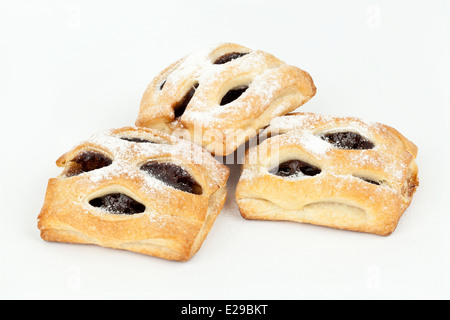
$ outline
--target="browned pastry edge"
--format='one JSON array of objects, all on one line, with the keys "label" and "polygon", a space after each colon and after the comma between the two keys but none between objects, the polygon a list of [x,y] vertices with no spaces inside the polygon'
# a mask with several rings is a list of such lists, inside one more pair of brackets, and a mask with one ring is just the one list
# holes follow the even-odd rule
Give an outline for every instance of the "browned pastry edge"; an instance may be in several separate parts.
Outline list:
[{"label": "browned pastry edge", "polygon": [[[176,62],[162,71],[148,86],[142,98],[139,112],[136,122],[137,126],[149,127],[179,136],[197,143],[214,155],[228,155],[251,138],[257,135],[275,117],[289,113],[310,100],[316,94],[316,88],[310,74],[296,67],[289,65],[270,54],[230,43],[224,43],[191,54]],[[245,87],[249,87],[239,98],[225,105],[220,105],[221,98],[232,89]],[[213,60],[232,52],[241,52],[245,55],[223,65],[214,65]],[[182,116],[176,117],[176,109],[186,98],[187,93],[191,93]]]},{"label": "browned pastry edge", "polygon": [[[44,203],[38,218],[38,226],[43,240],[61,242],[92,244],[111,248],[127,250],[170,260],[187,261],[198,251],[222,208],[227,194],[226,183],[230,170],[221,164],[199,146],[152,129],[131,127],[112,130],[96,135],[67,152],[57,160],[57,165],[64,168],[60,176],[49,180]],[[179,190],[157,180],[138,168],[147,161],[155,161],[170,162],[185,168],[202,187],[202,194],[195,194]],[[111,194],[122,194],[144,205],[145,212],[132,214],[118,214],[90,204],[92,199]],[[99,152],[112,159],[111,164],[88,172],[79,172],[75,175],[68,175],[68,169],[78,155],[89,150]],[[124,137],[152,141],[152,143],[137,143],[123,140]]]},{"label": "browned pastry edge", "polygon": [[[414,193],[419,184],[417,166],[415,160],[418,148],[396,130],[383,124],[369,124],[352,117],[331,117],[308,113],[296,113],[275,119],[267,130],[268,138],[259,145],[248,150],[236,191],[236,200],[243,218],[251,219],[294,221],[342,229],[385,235],[389,235],[395,230],[402,215],[411,202]],[[319,137],[324,132],[343,130],[360,132],[375,143],[375,148],[368,150],[343,150],[330,145]],[[273,165],[292,159],[299,159],[322,169],[321,173],[314,176],[282,177],[269,172]],[[373,180],[380,184],[369,183]]]}]

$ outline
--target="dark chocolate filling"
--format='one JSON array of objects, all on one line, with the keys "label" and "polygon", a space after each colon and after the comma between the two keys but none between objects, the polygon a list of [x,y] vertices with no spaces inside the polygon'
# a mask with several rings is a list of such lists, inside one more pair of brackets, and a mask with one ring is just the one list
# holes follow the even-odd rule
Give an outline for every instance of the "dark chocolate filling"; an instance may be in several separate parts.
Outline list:
[{"label": "dark chocolate filling", "polygon": [[174,112],[175,114],[175,118],[178,118],[182,116],[185,111],[187,106],[195,93],[195,91],[199,85],[197,82],[185,95],[180,101],[173,106]]},{"label": "dark chocolate filling", "polygon": [[334,133],[330,133],[322,135],[321,138],[326,141],[338,148],[343,149],[363,150],[364,149],[372,149],[376,146],[372,142],[357,133],[351,132],[336,132]]},{"label": "dark chocolate filling", "polygon": [[112,193],[104,196],[93,199],[88,203],[91,205],[100,208],[112,213],[117,214],[136,214],[144,212],[146,208],[144,205],[131,198],[124,194],[120,193]]},{"label": "dark chocolate filling", "polygon": [[241,87],[233,89],[228,91],[222,99],[220,105],[224,105],[230,103],[235,100],[239,98],[248,88],[248,86],[244,86],[246,87]]},{"label": "dark chocolate filling", "polygon": [[268,171],[273,174],[284,177],[291,176],[301,172],[305,175],[309,176],[313,176],[321,173],[321,169],[314,166],[305,162],[298,160],[290,160],[282,163],[277,167]]},{"label": "dark chocolate filling", "polygon": [[119,139],[131,142],[140,143],[154,143],[154,142],[144,139],[139,138],[127,137],[122,137]]},{"label": "dark chocolate filling", "polygon": [[88,172],[108,166],[112,164],[112,160],[101,153],[94,151],[86,151],[81,153],[72,160],[69,163],[66,170],[66,176],[70,177],[78,175],[84,172]]},{"label": "dark chocolate filling", "polygon": [[214,64],[224,64],[228,62],[246,55],[247,53],[231,52],[233,53],[228,53],[221,56],[215,60]]},{"label": "dark chocolate filling", "polygon": [[202,194],[202,188],[187,171],[180,167],[174,164],[165,162],[150,161],[142,165],[140,169],[146,172],[161,181],[172,187],[180,190],[186,192],[196,194]]}]

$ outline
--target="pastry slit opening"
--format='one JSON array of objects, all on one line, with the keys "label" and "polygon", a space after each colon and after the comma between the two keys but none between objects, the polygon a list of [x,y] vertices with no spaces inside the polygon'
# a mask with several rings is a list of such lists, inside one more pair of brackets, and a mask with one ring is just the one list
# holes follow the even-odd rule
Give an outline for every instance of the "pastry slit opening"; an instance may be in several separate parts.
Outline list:
[{"label": "pastry slit opening", "polygon": [[324,134],[319,136],[324,140],[336,147],[336,148],[350,150],[357,150],[372,149],[376,146],[371,141],[357,133],[353,132],[346,131],[344,132],[336,132]]},{"label": "pastry slit opening", "polygon": [[120,137],[120,139],[125,141],[137,143],[155,143],[155,142],[140,138],[130,137]]},{"label": "pastry slit opening", "polygon": [[230,103],[238,99],[248,88],[248,86],[241,86],[243,87],[239,87],[229,90],[224,96],[221,100],[220,105],[225,105]]},{"label": "pastry slit opening", "polygon": [[176,118],[177,118],[181,117],[184,113],[195,92],[199,85],[198,81],[195,85],[191,87],[191,88],[184,96],[180,101],[173,106],[175,117]]},{"label": "pastry slit opening", "polygon": [[102,196],[95,198],[89,201],[89,204],[94,207],[100,208],[111,213],[116,214],[128,214],[128,215],[141,213],[145,211],[146,207],[141,203],[124,194],[120,193],[113,193]]},{"label": "pastry slit opening", "polygon": [[167,80],[168,79],[164,80],[161,84],[159,88],[159,90],[162,90]]},{"label": "pastry slit opening", "polygon": [[85,172],[89,172],[98,169],[108,166],[112,164],[112,160],[106,156],[99,152],[95,151],[84,151],[78,155],[66,165],[65,176],[68,177],[76,176]]},{"label": "pastry slit opening", "polygon": [[214,64],[224,64],[231,61],[239,58],[248,54],[249,53],[230,52],[232,53],[228,53],[221,56],[214,61]]},{"label": "pastry slit opening", "polygon": [[379,185],[382,184],[378,181],[373,180],[368,178],[362,177],[356,177],[366,182],[376,185]]},{"label": "pastry slit opening", "polygon": [[299,160],[289,160],[279,164],[279,166],[269,170],[270,173],[278,176],[285,177],[293,176],[301,174],[308,176],[314,176],[321,173],[321,169],[317,167],[303,161]]},{"label": "pastry slit opening", "polygon": [[198,195],[202,195],[202,188],[188,172],[182,168],[172,163],[155,161],[151,161],[144,164],[140,167],[141,170],[149,174],[155,178],[176,189],[186,192]]}]

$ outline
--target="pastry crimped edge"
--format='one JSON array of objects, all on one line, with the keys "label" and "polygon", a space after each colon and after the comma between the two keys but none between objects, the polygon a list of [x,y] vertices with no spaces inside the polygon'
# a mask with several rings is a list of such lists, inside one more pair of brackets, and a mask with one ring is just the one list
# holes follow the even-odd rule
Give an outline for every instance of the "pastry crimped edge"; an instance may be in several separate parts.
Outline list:
[{"label": "pastry crimped edge", "polygon": [[[267,139],[257,146],[247,150],[235,196],[241,215],[247,219],[292,221],[386,236],[391,234],[396,228],[402,215],[408,207],[419,184],[418,175],[418,168],[415,160],[417,156],[417,146],[392,127],[378,123],[368,123],[353,117],[334,117],[309,113],[293,113],[274,120],[265,132]],[[376,146],[373,150],[340,150],[328,145],[326,141],[316,139],[320,132],[329,132],[340,128],[357,131],[375,142]],[[274,163],[299,158],[315,166],[322,166],[322,171],[319,175],[298,180],[277,176],[267,172]],[[376,185],[365,182],[360,177],[383,180],[382,185]],[[331,171],[323,164],[328,152],[335,154],[332,160],[328,159]],[[277,159],[271,163],[270,157]],[[333,172],[337,167],[340,172]],[[336,167],[331,166],[334,161]]]},{"label": "pastry crimped edge", "polygon": [[[169,66],[153,79],[147,87],[141,100],[139,112],[136,122],[136,126],[151,127],[195,142],[214,155],[229,155],[241,145],[259,133],[274,118],[288,113],[303,105],[315,95],[316,88],[310,74],[297,67],[289,65],[270,54],[260,50],[253,50],[237,44],[229,43],[221,43],[188,55]],[[182,116],[175,119],[174,105],[181,100],[194,83],[200,84]],[[250,85],[240,98],[224,106],[219,105],[220,99],[231,89],[246,85]],[[213,61],[222,55],[230,52],[247,53],[246,55],[222,65],[214,65]]]},{"label": "pastry crimped edge", "polygon": [[[43,206],[38,217],[38,226],[43,240],[59,242],[92,244],[115,249],[122,249],[169,260],[187,261],[198,251],[223,207],[227,194],[226,183],[229,173],[229,169],[214,159],[211,155],[192,143],[168,135],[153,129],[130,127],[111,130],[107,135],[109,140],[112,136],[127,136],[149,138],[168,145],[161,146],[162,150],[155,151],[141,150],[137,158],[128,152],[128,147],[124,147],[123,154],[118,156],[102,142],[106,139],[88,139],[60,157],[57,161],[57,165],[66,169],[57,177],[49,179],[47,190]],[[109,172],[92,171],[68,178],[64,174],[71,159],[82,151],[95,149],[113,157],[132,157],[138,163],[146,159],[146,152],[158,156],[149,160],[173,161],[183,167],[202,185],[203,194],[195,195],[177,190],[154,180],[149,186],[147,175],[136,172],[131,173],[120,169],[129,165],[125,160],[118,161],[117,168],[111,167]],[[90,199],[112,193],[123,193],[145,205],[145,212],[131,215],[110,213],[102,209],[89,206]],[[188,163],[186,159],[193,152],[200,163]],[[178,147],[176,151],[171,150],[172,146]],[[139,145],[130,149],[139,150]]]}]

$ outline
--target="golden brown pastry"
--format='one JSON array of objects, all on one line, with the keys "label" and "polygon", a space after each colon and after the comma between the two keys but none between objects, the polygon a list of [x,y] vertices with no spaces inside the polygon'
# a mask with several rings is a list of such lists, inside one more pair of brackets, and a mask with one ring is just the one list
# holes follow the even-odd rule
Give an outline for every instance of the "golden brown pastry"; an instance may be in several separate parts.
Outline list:
[{"label": "golden brown pastry", "polygon": [[188,55],[165,69],[149,84],[142,98],[138,117],[136,121],[137,126],[150,127],[188,139],[202,146],[214,155],[227,155],[233,152],[237,147],[256,135],[263,128],[268,125],[271,119],[290,112],[304,104],[315,95],[316,91],[313,81],[308,73],[296,67],[289,65],[266,52],[250,49],[233,43],[223,43]]},{"label": "golden brown pastry", "polygon": [[334,117],[308,113],[293,113],[273,120],[267,130],[268,138],[259,145],[248,150],[240,179],[236,191],[236,199],[243,217],[248,219],[281,220],[293,221],[383,235],[390,235],[395,229],[401,216],[408,206],[419,183],[417,175],[418,169],[415,160],[418,148],[395,129],[379,123],[366,123],[359,119],[348,117]]},{"label": "golden brown pastry", "polygon": [[57,166],[65,168],[58,177],[49,180],[44,204],[38,218],[38,227],[44,240],[61,242],[94,244],[110,248],[123,249],[171,260],[187,261],[198,251],[223,206],[227,194],[226,183],[229,173],[229,169],[217,161],[199,146],[187,141],[151,129],[131,127],[103,131],[77,146],[57,160]]}]

